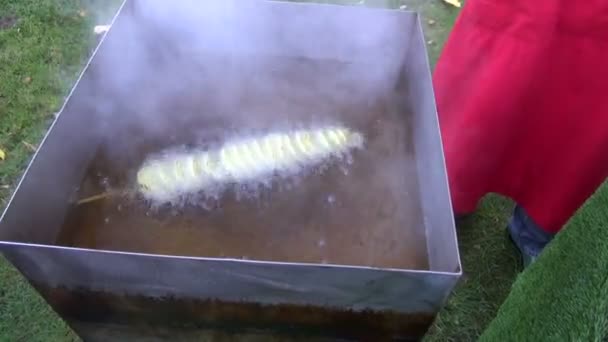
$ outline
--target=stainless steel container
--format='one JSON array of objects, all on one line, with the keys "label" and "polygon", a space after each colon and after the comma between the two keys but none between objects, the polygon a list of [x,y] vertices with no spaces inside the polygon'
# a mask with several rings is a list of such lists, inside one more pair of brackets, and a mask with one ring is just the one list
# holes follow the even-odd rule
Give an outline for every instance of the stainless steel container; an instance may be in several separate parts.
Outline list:
[{"label": "stainless steel container", "polygon": [[[57,312],[85,341],[128,340],[209,340],[227,337],[354,340],[419,339],[424,335],[460,277],[461,270],[430,73],[419,14],[411,12],[328,5],[258,1],[127,1],[123,4],[106,36],[102,39],[24,175],[3,216],[0,227],[0,250]],[[78,205],[75,200],[100,190],[99,183],[128,188],[132,170],[146,153],[167,145],[191,143],[202,130],[206,136],[240,127],[263,130],[268,126],[322,121],[333,115],[367,131],[372,140],[369,154],[355,155],[350,174],[329,170],[328,175],[308,177],[290,189],[259,193],[256,200],[220,199],[216,207],[158,208],[151,213],[145,204],[132,199],[109,199]]]}]

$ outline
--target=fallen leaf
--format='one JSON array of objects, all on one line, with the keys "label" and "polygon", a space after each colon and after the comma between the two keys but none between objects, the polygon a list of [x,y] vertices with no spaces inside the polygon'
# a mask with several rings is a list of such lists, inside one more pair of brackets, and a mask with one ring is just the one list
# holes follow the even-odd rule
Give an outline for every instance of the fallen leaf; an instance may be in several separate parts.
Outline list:
[{"label": "fallen leaf", "polygon": [[22,141],[22,142],[30,151],[35,152],[37,149],[37,147],[31,144],[26,141]]},{"label": "fallen leaf", "polygon": [[437,22],[435,20],[431,19],[429,21],[428,19],[428,23],[431,27],[432,26]]},{"label": "fallen leaf", "polygon": [[104,33],[105,33],[110,29],[110,25],[98,25],[94,27],[94,33],[98,35]]},{"label": "fallen leaf", "polygon": [[23,83],[27,84],[31,83],[32,79],[32,78],[28,76],[29,77],[25,77],[23,80]]},{"label": "fallen leaf", "polygon": [[445,2],[458,8],[460,8],[462,6],[460,1],[458,0],[442,0]]},{"label": "fallen leaf", "polygon": [[0,160],[5,160],[6,157],[6,153],[1,149],[0,150]]}]

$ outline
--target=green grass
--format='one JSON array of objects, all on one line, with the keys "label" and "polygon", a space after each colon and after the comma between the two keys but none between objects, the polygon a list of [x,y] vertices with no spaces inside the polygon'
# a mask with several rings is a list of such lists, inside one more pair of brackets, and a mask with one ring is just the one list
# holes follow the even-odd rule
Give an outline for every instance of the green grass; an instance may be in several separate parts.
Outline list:
[{"label": "green grass", "polygon": [[[19,177],[33,154],[32,146],[38,144],[50,124],[81,69],[93,42],[91,8],[92,3],[83,1],[37,0],[0,0],[0,18],[11,16],[17,19],[15,24],[0,28],[0,148],[6,152],[6,159],[0,162],[0,208],[4,208]],[[0,341],[70,341],[73,337],[67,327],[53,312],[24,280],[18,272],[4,260],[0,258]]]},{"label": "green grass", "polygon": [[[16,182],[32,154],[28,144],[38,144],[44,132],[74,81],[92,45],[91,33],[94,15],[105,1],[49,0],[0,0],[0,16],[13,15],[19,18],[15,26],[0,29],[0,148],[7,152],[7,159],[0,163],[0,208],[5,205]],[[606,269],[605,260],[585,264],[581,269],[589,272],[592,280],[587,281],[580,277],[560,275],[576,268],[582,257],[606,252],[600,242],[591,247],[581,246],[577,239],[584,235],[591,242],[593,230],[585,231],[587,226],[599,227],[608,220],[595,212],[605,204],[607,195],[600,194],[585,215],[579,216],[567,233],[559,236],[555,244],[537,264],[534,272],[527,272],[520,277],[511,296],[500,310],[500,315],[486,335],[489,340],[499,337],[515,336],[524,338],[531,324],[522,320],[539,314],[538,304],[550,305],[547,319],[534,321],[547,324],[538,331],[555,328],[555,336],[563,336],[573,326],[572,333],[578,332],[585,337],[600,337],[606,328],[605,320],[593,321],[593,313],[603,312],[605,305],[591,303],[599,295],[606,297],[606,287],[601,283],[603,274],[594,274],[593,269]],[[504,229],[511,206],[510,202],[495,196],[489,196],[475,216],[458,231],[464,269],[463,280],[438,318],[428,337],[428,341],[474,341],[490,323],[507,297],[518,271],[518,261],[514,249],[507,241]],[[75,337],[11,266],[0,258],[0,341],[67,341]],[[438,0],[368,0],[365,5],[397,8],[405,4],[409,9],[421,11],[424,17],[424,29],[433,66],[457,14],[456,9]],[[537,298],[526,297],[526,292],[544,282],[555,282]],[[565,310],[570,316],[553,321],[548,318],[559,316],[569,298],[576,298],[578,303]],[[594,285],[592,291],[576,294],[586,283]],[[588,331],[579,317],[594,322]],[[569,254],[572,249],[585,250],[575,258]],[[564,285],[567,290],[560,299],[559,291]],[[517,327],[517,332],[513,334],[510,327]],[[342,4],[359,2],[342,0]],[[111,10],[101,13],[107,18]]]},{"label": "green grass", "polygon": [[14,26],[0,29],[0,116],[0,146],[7,154],[7,158],[0,166],[0,205],[4,206],[10,194],[16,178],[21,172],[32,152],[28,144],[33,145],[38,142],[62,103],[66,91],[71,85],[81,66],[82,57],[86,54],[90,38],[86,28],[89,26],[87,20],[79,15],[80,8],[72,2],[51,0],[41,1],[13,1],[1,0],[0,5],[0,16],[14,16],[18,19]]},{"label": "green grass", "polygon": [[464,272],[463,278],[447,305],[439,315],[436,323],[427,339],[429,341],[471,341],[476,339],[495,316],[501,304],[508,295],[512,284],[519,271],[519,258],[515,249],[509,241],[506,234],[506,224],[511,207],[511,202],[496,196],[490,196],[483,203],[476,215],[470,219],[458,229],[458,236]]},{"label": "green grass", "polygon": [[29,285],[15,269],[3,259],[0,263],[0,341],[72,341],[77,339],[62,320],[57,317],[44,301]]},{"label": "green grass", "polygon": [[501,308],[497,317],[488,328],[482,337],[483,341],[606,341],[608,336],[608,226],[608,185],[604,185],[557,236],[543,253],[536,263],[520,276],[507,300]]}]

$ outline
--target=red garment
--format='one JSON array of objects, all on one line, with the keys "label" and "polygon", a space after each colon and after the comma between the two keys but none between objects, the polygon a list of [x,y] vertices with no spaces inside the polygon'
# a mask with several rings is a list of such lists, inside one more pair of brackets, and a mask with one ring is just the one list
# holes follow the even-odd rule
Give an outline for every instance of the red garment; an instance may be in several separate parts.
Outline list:
[{"label": "red garment", "polygon": [[604,180],[608,174],[608,0],[565,1],[560,0],[468,0],[463,8],[435,70],[434,81],[454,210],[459,214],[472,212],[485,193],[494,192],[511,197],[528,212],[535,222],[549,232],[557,232]]}]

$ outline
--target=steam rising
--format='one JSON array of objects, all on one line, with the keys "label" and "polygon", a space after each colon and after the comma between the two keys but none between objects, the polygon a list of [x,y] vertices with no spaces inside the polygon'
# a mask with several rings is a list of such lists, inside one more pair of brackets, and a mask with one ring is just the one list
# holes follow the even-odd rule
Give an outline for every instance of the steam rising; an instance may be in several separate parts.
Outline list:
[{"label": "steam rising", "polygon": [[306,4],[274,3],[259,0],[206,1],[184,0],[179,1],[147,0],[128,2],[119,18],[115,22],[95,60],[96,80],[94,101],[98,120],[96,124],[112,161],[119,165],[128,165],[130,169],[137,169],[147,156],[174,147],[205,147],[243,136],[261,134],[271,131],[289,131],[338,124],[365,131],[371,124],[367,109],[375,105],[396,82],[407,44],[394,44],[395,39],[404,39],[403,31],[412,28],[399,26],[400,21],[390,16],[380,16],[372,24],[369,9]]}]

